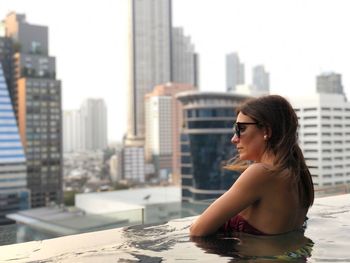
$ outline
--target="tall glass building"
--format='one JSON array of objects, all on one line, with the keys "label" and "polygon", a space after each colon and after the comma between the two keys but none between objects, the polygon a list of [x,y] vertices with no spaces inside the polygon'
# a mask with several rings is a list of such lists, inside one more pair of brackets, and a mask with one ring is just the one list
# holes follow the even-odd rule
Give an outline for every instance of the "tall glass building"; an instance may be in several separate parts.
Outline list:
[{"label": "tall glass building", "polygon": [[18,14],[11,12],[6,17],[4,21],[6,37],[12,41],[14,46],[12,60],[13,66],[11,74],[13,83],[10,83],[8,87],[12,96],[12,101],[19,129],[21,140],[25,151],[27,162],[27,186],[31,193],[31,207],[37,207],[46,206],[53,202],[58,204],[62,203],[63,188],[62,175],[62,122],[61,99],[61,81],[56,79],[56,58],[49,55],[49,50],[48,27],[39,25],[35,25],[28,23],[24,14]]},{"label": "tall glass building", "polygon": [[231,143],[231,139],[233,135],[232,127],[236,117],[235,109],[241,101],[248,97],[229,93],[203,92],[185,92],[180,94],[176,97],[183,103],[183,113],[184,121],[181,133],[181,169],[182,191],[182,201],[195,203],[203,200],[217,198],[227,190],[235,181],[239,175],[239,173],[226,170],[223,167],[227,161],[236,155],[236,149]]},{"label": "tall glass building", "polygon": [[5,79],[1,62],[0,65],[0,225],[7,223],[6,214],[19,210],[28,209],[30,205],[29,201],[30,193],[26,186],[26,160],[20,138],[15,116]]}]

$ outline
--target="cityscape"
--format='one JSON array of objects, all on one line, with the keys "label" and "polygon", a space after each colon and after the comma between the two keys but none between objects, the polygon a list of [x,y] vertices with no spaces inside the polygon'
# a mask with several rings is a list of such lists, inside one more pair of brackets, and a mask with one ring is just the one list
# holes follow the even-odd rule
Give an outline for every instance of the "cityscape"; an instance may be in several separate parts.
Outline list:
[{"label": "cityscape", "polygon": [[[59,74],[60,57],[51,52],[51,36],[55,34],[49,25],[33,23],[31,14],[9,10],[6,16],[0,18],[0,225],[15,228],[9,240],[1,240],[0,245],[55,237],[145,223],[158,223],[171,219],[198,215],[211,201],[224,193],[239,176],[238,172],[222,169],[237,153],[231,142],[236,114],[235,109],[244,99],[278,93],[286,96],[293,106],[299,118],[298,139],[313,178],[316,194],[320,196],[332,188],[350,189],[350,103],[347,98],[345,80],[349,77],[337,67],[322,70],[311,76],[313,83],[304,94],[277,92],[274,86],[280,78],[270,65],[268,57],[258,56],[254,61],[240,45],[228,49],[221,61],[221,74],[225,76],[222,91],[215,88],[209,89],[206,81],[207,67],[203,60],[205,53],[191,33],[191,27],[175,25],[176,0],[128,0],[124,37],[127,43],[126,68],[114,74],[122,74],[126,85],[107,84],[109,89],[116,89],[112,96],[119,97],[125,93],[122,112],[117,112],[106,96],[99,93],[99,83],[94,83],[97,96],[90,96],[88,92],[80,91],[75,107],[65,107],[64,100],[74,97]],[[104,67],[87,58],[86,62],[93,68]],[[90,77],[77,72],[77,79]],[[19,228],[22,234],[16,234]]]}]

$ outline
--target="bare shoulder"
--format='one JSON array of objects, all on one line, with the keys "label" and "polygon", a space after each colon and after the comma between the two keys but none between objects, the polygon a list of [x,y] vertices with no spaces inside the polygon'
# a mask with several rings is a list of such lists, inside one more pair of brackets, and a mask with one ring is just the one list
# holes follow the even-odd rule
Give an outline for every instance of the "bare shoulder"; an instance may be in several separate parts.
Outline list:
[{"label": "bare shoulder", "polygon": [[262,163],[255,163],[251,165],[242,173],[242,177],[251,178],[253,178],[257,180],[266,180],[271,179],[273,178],[273,174],[270,166]]}]

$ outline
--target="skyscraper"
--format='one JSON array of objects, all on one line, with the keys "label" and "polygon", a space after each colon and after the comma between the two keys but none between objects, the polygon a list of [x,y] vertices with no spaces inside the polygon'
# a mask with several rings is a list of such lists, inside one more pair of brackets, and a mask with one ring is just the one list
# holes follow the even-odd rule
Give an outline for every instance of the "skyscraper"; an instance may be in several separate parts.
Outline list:
[{"label": "skyscraper", "polygon": [[172,28],[172,74],[174,83],[184,83],[189,84],[198,88],[199,87],[198,72],[198,63],[199,55],[195,51],[193,43],[192,44],[190,36],[184,36],[183,28],[179,27]]},{"label": "skyscraper", "polygon": [[257,65],[259,66],[255,66],[252,71],[252,76],[253,80],[252,81],[253,87],[257,92],[262,93],[268,94],[270,89],[269,84],[269,73],[265,71],[265,69],[263,65]]},{"label": "skyscraper", "polygon": [[84,128],[85,126],[84,118],[82,117],[81,110],[69,110],[64,111],[63,118],[63,148],[64,152],[74,152],[84,150],[86,150],[86,133]]},{"label": "skyscraper", "polygon": [[130,73],[128,115],[128,126],[126,144],[137,145],[143,145],[144,141],[145,131],[144,98],[145,94],[151,91],[155,85],[165,83],[172,80],[171,71],[171,36],[172,32],[171,7],[171,0],[129,0],[130,12],[130,46]]},{"label": "skyscraper", "polygon": [[103,99],[91,99],[91,98],[84,101],[81,107],[80,112],[82,120],[83,126],[82,134],[84,134],[85,138],[85,144],[87,150],[104,150],[107,146],[107,110],[106,105]]},{"label": "skyscraper", "polygon": [[327,93],[340,94],[344,94],[341,77],[341,74],[339,74],[332,72],[327,72],[317,76],[316,81],[316,89],[318,93]]},{"label": "skyscraper", "polygon": [[226,89],[228,92],[232,92],[236,90],[236,85],[243,84],[244,84],[245,80],[244,75],[244,64],[240,62],[239,57],[237,53],[231,53],[226,55]]},{"label": "skyscraper", "polygon": [[48,43],[48,28],[44,26],[34,25],[27,23],[25,15],[12,12],[4,19],[6,37],[12,40],[14,46],[12,81],[9,88],[11,93],[22,142],[25,149],[27,161],[27,186],[31,191],[31,203],[32,207],[38,207],[47,205],[51,202],[62,203],[62,133],[61,129],[62,125],[61,116],[61,82],[55,78],[56,74],[55,57],[49,56]]},{"label": "skyscraper", "polygon": [[0,63],[0,225],[5,223],[8,221],[5,217],[6,214],[30,207],[30,192],[26,187],[27,183],[26,178],[26,160],[20,138],[15,116],[6,83],[1,62]]}]

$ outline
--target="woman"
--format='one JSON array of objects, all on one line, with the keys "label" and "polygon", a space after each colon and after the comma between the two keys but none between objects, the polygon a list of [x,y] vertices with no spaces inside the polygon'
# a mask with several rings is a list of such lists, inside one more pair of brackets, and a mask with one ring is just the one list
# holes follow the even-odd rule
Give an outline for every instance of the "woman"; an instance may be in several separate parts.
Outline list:
[{"label": "woman", "polygon": [[[234,128],[235,133],[230,142],[236,145],[239,157],[237,162],[227,168],[235,169],[245,167],[244,171],[230,189],[207,208],[190,227],[190,236],[205,236],[213,234],[220,230],[227,232],[234,231],[240,231],[260,235],[272,235],[285,233],[301,228],[305,220],[308,209],[313,204],[314,196],[313,182],[298,143],[297,135],[298,119],[290,103],[282,97],[277,95],[272,95],[251,99],[242,104],[237,111],[237,117]],[[247,161],[252,164],[247,166]]]}]

